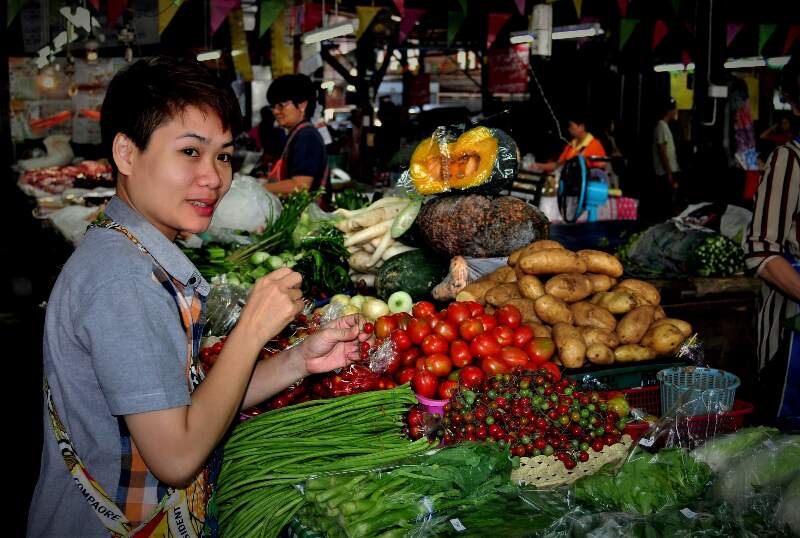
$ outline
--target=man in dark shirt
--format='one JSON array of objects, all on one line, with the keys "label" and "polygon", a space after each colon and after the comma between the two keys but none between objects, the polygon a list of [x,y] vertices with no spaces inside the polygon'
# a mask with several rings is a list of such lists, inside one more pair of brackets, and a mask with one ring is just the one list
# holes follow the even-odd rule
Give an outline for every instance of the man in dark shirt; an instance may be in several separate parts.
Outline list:
[{"label": "man in dark shirt", "polygon": [[265,188],[274,194],[284,194],[303,189],[317,190],[323,186],[326,200],[330,198],[330,185],[328,177],[327,155],[324,142],[320,134],[310,121],[316,107],[316,90],[310,79],[303,74],[282,76],[275,80],[268,89],[267,98],[276,120],[280,126],[288,130],[288,137],[282,155],[272,168]]}]

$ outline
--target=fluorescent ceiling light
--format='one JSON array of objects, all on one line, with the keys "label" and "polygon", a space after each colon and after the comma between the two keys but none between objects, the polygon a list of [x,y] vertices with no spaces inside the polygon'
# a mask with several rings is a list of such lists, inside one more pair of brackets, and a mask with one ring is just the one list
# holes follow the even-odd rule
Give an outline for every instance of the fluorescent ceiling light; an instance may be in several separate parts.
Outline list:
[{"label": "fluorescent ceiling light", "polygon": [[789,56],[781,56],[779,57],[767,58],[766,62],[768,66],[773,67],[781,67],[785,66],[788,62],[790,58]]},{"label": "fluorescent ceiling light", "polygon": [[724,63],[724,67],[728,69],[747,68],[763,67],[766,66],[766,62],[764,58],[756,57],[750,58],[730,59]]},{"label": "fluorescent ceiling light", "polygon": [[392,15],[390,19],[396,22],[401,22],[402,20],[402,18],[400,16],[396,15]]},{"label": "fluorescent ceiling light", "polygon": [[604,34],[604,31],[600,25],[596,23],[589,25],[579,25],[559,27],[553,29],[552,36],[552,40],[563,39],[572,39],[590,37]]},{"label": "fluorescent ceiling light", "polygon": [[197,55],[196,59],[201,62],[206,61],[210,61],[220,59],[222,54],[222,50],[215,50],[206,52]]},{"label": "fluorescent ceiling light", "polygon": [[520,32],[512,32],[510,36],[510,44],[516,44],[531,43],[535,40],[532,34],[526,31],[522,31]]},{"label": "fluorescent ceiling light", "polygon": [[691,62],[685,65],[681,63],[662,64],[656,65],[653,68],[655,72],[675,72],[690,71],[694,71],[695,67],[694,63]]},{"label": "fluorescent ceiling light", "polygon": [[354,92],[356,91],[356,87],[353,85],[347,85],[346,90],[349,92]]},{"label": "fluorescent ceiling light", "polygon": [[355,27],[353,22],[345,22],[343,23],[305,33],[302,37],[302,42],[306,44],[316,43],[355,33]]}]

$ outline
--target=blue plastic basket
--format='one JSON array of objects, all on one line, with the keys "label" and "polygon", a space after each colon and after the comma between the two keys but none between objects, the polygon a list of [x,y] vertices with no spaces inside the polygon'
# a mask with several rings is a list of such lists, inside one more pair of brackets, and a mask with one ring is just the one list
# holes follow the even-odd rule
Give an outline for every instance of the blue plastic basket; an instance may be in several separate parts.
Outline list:
[{"label": "blue plastic basket", "polygon": [[657,373],[657,378],[660,382],[661,408],[663,413],[669,413],[676,404],[680,405],[680,414],[692,416],[726,412],[733,408],[736,389],[740,384],[739,378],[731,373],[716,369],[689,366],[668,368]]}]

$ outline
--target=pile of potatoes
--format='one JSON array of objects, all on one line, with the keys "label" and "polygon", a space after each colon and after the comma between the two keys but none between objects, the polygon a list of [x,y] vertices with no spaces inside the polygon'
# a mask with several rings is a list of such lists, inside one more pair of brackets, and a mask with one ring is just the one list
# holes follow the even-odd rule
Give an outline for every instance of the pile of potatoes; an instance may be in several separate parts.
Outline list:
[{"label": "pile of potatoes", "polygon": [[649,283],[634,279],[618,280],[624,272],[621,262],[614,255],[594,250],[569,251],[556,241],[540,240],[513,252],[508,259],[508,264],[464,287],[455,298],[459,301],[477,301],[489,309],[511,304],[520,310],[524,323],[529,324],[537,337],[553,337],[561,363],[568,368],[580,368],[587,362],[600,365],[647,360],[674,353],[686,338],[692,334],[692,326],[684,321],[667,317],[659,303],[661,298],[657,289]]}]

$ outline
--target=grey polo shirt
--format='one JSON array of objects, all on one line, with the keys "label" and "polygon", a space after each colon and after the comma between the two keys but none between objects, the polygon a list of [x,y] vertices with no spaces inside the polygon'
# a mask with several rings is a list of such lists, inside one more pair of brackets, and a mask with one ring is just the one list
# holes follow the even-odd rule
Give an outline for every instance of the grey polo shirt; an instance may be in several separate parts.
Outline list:
[{"label": "grey polo shirt", "polygon": [[[76,449],[90,473],[112,499],[117,498],[121,461],[121,439],[118,416],[189,405],[190,397],[185,376],[186,338],[174,299],[152,276],[153,261],[120,232],[92,227],[61,271],[48,302],[44,334],[44,367],[53,395],[56,408]],[[108,538],[108,534],[68,473],[50,426],[45,403],[44,424],[44,445],[39,478],[33,497],[28,518],[28,536],[99,537]],[[205,296],[210,286],[178,247],[122,200],[114,196],[107,206],[106,214],[133,234],[171,276]]]}]

